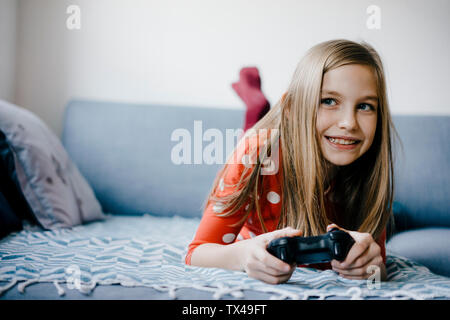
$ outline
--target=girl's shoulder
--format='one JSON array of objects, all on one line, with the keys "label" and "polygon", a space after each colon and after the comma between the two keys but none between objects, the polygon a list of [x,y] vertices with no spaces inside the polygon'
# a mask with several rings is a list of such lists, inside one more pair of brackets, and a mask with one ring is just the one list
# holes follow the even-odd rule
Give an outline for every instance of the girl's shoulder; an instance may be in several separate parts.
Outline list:
[{"label": "girl's shoulder", "polygon": [[258,158],[263,159],[263,152],[265,151],[267,143],[274,137],[274,129],[263,129],[255,130],[251,129],[242,137],[241,137],[236,147],[228,159],[226,165],[234,165],[238,166],[242,169],[246,167],[250,168],[256,166]]},{"label": "girl's shoulder", "polygon": [[277,143],[276,148],[271,149],[276,151],[271,153],[274,156],[267,156],[266,151],[267,143],[275,138],[273,129],[265,129],[253,130],[246,133],[239,141],[233,152],[229,156],[225,165],[226,179],[235,183],[239,181],[244,173],[251,174],[258,162],[258,158],[262,162],[261,175],[277,175],[278,173],[279,162],[280,156]]}]

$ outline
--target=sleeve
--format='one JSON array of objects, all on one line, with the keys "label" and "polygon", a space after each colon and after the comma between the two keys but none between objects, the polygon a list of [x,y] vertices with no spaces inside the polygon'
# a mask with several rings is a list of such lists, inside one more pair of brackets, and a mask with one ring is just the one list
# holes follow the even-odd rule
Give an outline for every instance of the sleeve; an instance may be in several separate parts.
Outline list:
[{"label": "sleeve", "polygon": [[231,216],[225,217],[218,217],[214,210],[214,204],[210,203],[205,210],[202,218],[194,238],[192,242],[189,244],[187,253],[185,259],[186,264],[190,265],[193,252],[197,247],[203,244],[208,243],[229,244],[234,242],[242,226],[231,226],[239,221],[243,214],[240,210]]},{"label": "sleeve", "polygon": [[380,247],[381,251],[381,255],[383,259],[383,263],[386,264],[386,244],[385,246],[386,238],[386,229],[384,229],[384,230],[380,236],[376,241],[377,243]]},{"label": "sleeve", "polygon": [[[189,245],[185,259],[186,265],[191,265],[191,258],[194,251],[198,246],[207,243],[229,244],[235,241],[242,227],[243,223],[241,225],[231,226],[238,223],[242,218],[245,213],[245,205],[232,215],[225,217],[218,216],[223,210],[220,201],[216,202],[210,201],[207,205],[205,209],[201,220],[193,240]],[[241,148],[237,147],[227,162],[223,175],[220,179],[217,187],[213,194],[217,197],[222,197],[233,193],[236,189],[235,185],[239,182],[245,168],[245,166],[253,166],[253,162],[249,161],[248,154],[248,149],[244,144]],[[251,174],[251,170],[249,170],[247,174]]]}]

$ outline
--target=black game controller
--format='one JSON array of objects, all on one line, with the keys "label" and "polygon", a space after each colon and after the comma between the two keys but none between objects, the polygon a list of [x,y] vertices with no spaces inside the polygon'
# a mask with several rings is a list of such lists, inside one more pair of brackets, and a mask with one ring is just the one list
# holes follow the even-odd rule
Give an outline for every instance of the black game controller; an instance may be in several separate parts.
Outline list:
[{"label": "black game controller", "polygon": [[309,264],[329,262],[334,259],[341,261],[345,260],[348,253],[354,242],[353,238],[346,232],[333,227],[328,233],[320,236],[306,237],[298,237],[300,236],[278,238],[271,241],[267,248],[268,252],[280,259],[290,264],[294,262],[298,264],[305,265]]}]

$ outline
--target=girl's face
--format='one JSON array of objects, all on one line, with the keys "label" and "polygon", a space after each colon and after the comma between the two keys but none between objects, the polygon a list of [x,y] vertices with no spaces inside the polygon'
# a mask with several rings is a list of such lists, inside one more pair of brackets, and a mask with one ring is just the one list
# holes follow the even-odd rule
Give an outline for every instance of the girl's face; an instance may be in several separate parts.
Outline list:
[{"label": "girl's face", "polygon": [[344,166],[352,163],[364,154],[370,147],[374,138],[377,123],[378,101],[375,76],[371,67],[363,65],[352,64],[339,67],[325,73],[323,79],[320,105],[318,110],[316,127],[320,142],[322,152],[325,158],[331,163],[338,166]]}]

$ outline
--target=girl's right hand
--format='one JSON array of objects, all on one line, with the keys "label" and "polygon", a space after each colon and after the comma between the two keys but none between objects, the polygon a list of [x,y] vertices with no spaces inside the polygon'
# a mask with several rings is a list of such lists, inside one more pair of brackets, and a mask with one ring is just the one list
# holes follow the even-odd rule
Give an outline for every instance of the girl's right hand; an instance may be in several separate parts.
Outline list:
[{"label": "girl's right hand", "polygon": [[267,251],[268,244],[274,239],[283,237],[302,236],[302,231],[288,227],[283,229],[263,234],[251,239],[240,241],[240,245],[242,246],[241,262],[241,269],[243,270],[252,278],[258,279],[270,284],[279,284],[289,280],[296,267],[296,262],[290,265],[274,256]]}]

